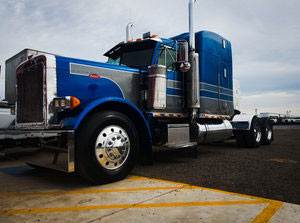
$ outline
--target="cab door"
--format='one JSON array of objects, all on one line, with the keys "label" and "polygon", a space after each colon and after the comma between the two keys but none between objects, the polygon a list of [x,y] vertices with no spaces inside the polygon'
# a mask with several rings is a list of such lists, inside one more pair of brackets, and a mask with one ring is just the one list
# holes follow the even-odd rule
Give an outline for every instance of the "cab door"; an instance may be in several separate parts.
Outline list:
[{"label": "cab door", "polygon": [[176,50],[170,47],[166,46],[161,46],[159,50],[158,64],[163,65],[167,67],[167,107],[166,112],[171,112],[178,113],[183,111],[184,103],[184,92],[183,73],[177,70],[175,65],[176,59]]},{"label": "cab door", "polygon": [[222,114],[228,114],[230,110],[230,103],[232,103],[232,91],[230,88],[231,71],[229,66],[225,62],[221,61],[218,64],[218,100],[219,108]]}]

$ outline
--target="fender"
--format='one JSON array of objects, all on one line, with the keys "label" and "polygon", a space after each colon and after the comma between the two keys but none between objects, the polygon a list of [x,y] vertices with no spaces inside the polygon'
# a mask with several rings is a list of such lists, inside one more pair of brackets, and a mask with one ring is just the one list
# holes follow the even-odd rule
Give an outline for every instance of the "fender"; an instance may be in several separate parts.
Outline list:
[{"label": "fender", "polygon": [[101,105],[108,102],[116,102],[123,103],[129,106],[136,111],[137,111],[140,116],[144,122],[145,125],[148,131],[149,137],[151,141],[152,138],[150,128],[148,123],[141,111],[132,103],[124,99],[115,97],[106,97],[104,98],[98,99],[92,102],[86,106],[85,107],[84,109],[76,119],[73,129],[76,130],[77,130],[82,121],[92,110],[100,105]]},{"label": "fender", "polygon": [[248,115],[242,114],[238,114],[234,116],[231,122],[232,126],[233,126],[233,130],[250,130],[250,128],[252,120],[256,115]]}]

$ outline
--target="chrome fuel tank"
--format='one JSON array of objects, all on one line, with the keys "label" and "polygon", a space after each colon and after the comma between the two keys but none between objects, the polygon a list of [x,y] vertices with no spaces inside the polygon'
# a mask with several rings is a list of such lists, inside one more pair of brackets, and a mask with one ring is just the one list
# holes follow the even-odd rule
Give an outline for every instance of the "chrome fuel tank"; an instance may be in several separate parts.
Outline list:
[{"label": "chrome fuel tank", "polygon": [[160,65],[154,65],[148,67],[147,88],[147,107],[149,110],[156,109],[165,109],[167,100],[166,101],[167,95],[166,94],[167,86],[166,88],[167,78],[166,66]]},{"label": "chrome fuel tank", "polygon": [[195,124],[191,126],[191,141],[201,143],[205,143],[218,142],[223,141],[229,139],[232,135],[232,127],[231,123],[227,120],[220,120],[220,123],[197,123],[199,122],[193,123]]}]

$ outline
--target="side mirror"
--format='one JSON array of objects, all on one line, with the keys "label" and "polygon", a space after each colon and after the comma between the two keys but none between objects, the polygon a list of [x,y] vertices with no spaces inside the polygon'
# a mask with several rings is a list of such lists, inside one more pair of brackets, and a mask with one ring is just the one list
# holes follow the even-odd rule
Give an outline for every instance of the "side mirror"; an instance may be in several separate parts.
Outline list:
[{"label": "side mirror", "polygon": [[188,62],[182,62],[179,67],[180,69],[180,71],[184,72],[188,72],[190,70],[191,66],[192,65]]},{"label": "side mirror", "polygon": [[179,47],[177,61],[178,64],[180,64],[179,67],[182,72],[188,72],[191,66],[189,62],[188,61],[188,53],[189,49],[188,42],[184,40],[180,41],[178,41]]},{"label": "side mirror", "polygon": [[182,41],[178,41],[179,48],[178,53],[177,62],[179,63],[183,62],[187,62],[188,60],[188,50],[189,52],[188,42],[183,40]]}]

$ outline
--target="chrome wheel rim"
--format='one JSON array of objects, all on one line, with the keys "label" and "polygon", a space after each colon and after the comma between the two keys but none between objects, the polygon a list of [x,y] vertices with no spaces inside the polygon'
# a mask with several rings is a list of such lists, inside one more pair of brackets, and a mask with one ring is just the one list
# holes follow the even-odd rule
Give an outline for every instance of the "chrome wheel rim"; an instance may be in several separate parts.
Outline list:
[{"label": "chrome wheel rim", "polygon": [[271,130],[267,128],[266,129],[267,135],[267,139],[270,140],[271,140],[272,136],[272,130]]},{"label": "chrome wheel rim", "polygon": [[119,126],[115,125],[111,125],[104,128],[99,134],[96,141],[95,146],[95,155],[100,165],[106,169],[112,170],[116,169],[120,167],[124,164],[128,157],[130,150],[130,141],[127,133],[124,129]]},{"label": "chrome wheel rim", "polygon": [[261,131],[259,127],[257,125],[254,129],[254,133],[256,142],[260,142],[261,138]]}]

